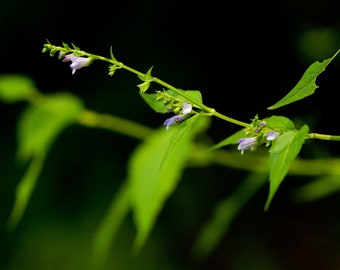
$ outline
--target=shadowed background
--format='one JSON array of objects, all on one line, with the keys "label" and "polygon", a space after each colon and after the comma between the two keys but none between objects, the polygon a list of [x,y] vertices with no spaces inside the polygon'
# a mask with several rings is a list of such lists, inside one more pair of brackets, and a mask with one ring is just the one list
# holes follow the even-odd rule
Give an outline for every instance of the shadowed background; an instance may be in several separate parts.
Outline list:
[{"label": "shadowed background", "polygon": [[[335,1],[273,1],[225,4],[217,1],[97,1],[87,4],[67,1],[51,2],[30,0],[26,1],[3,1],[0,5],[0,73],[18,73],[31,76],[43,94],[66,90],[81,98],[89,109],[128,118],[154,128],[161,126],[166,116],[155,114],[138,96],[138,78],[128,72],[118,70],[113,77],[109,77],[107,64],[96,62],[72,75],[68,64],[40,52],[47,39],[53,44],[72,43],[86,51],[108,57],[111,45],[116,59],[144,73],[153,65],[153,75],[179,88],[187,90],[201,90],[205,104],[228,116],[247,122],[257,114],[262,118],[275,114],[284,115],[308,124],[312,131],[339,135],[337,101],[339,61],[335,60],[316,81],[320,87],[313,96],[273,112],[265,110],[292,89],[310,64],[332,56],[340,47],[340,34],[339,3]],[[209,217],[216,202],[230,194],[245,174],[236,170],[214,166],[207,168],[187,169],[178,189],[168,202],[149,241],[139,258],[130,259],[129,249],[135,233],[131,217],[126,223],[112,252],[112,265],[120,269],[340,269],[339,196],[335,195],[313,203],[296,205],[290,201],[289,192],[292,187],[309,179],[290,177],[284,182],[268,213],[262,212],[268,189],[261,190],[237,218],[216,252],[202,262],[193,262],[188,259],[189,250],[202,225]],[[42,173],[22,221],[14,233],[1,233],[1,265],[5,269],[85,269],[90,252],[93,235],[119,185],[125,179],[127,159],[139,141],[110,132],[73,126],[63,132],[51,149]],[[16,142],[16,121],[25,105],[21,103],[11,105],[1,104],[1,168],[0,172],[1,222],[5,224],[13,204],[15,187],[25,169],[15,160]],[[338,155],[340,150],[339,143],[315,141],[309,144],[303,154]],[[208,135],[217,143],[239,128],[214,118]]]}]

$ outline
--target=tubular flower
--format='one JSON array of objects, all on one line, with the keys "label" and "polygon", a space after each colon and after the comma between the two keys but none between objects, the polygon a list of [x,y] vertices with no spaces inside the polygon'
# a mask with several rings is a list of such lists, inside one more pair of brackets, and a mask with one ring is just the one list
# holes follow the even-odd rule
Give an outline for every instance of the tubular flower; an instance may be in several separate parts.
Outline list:
[{"label": "tubular flower", "polygon": [[247,149],[253,150],[255,149],[258,143],[257,142],[257,138],[255,137],[250,137],[248,138],[242,138],[238,140],[238,142],[239,144],[237,149],[240,150],[243,156],[244,150],[249,150]]},{"label": "tubular flower", "polygon": [[162,124],[166,125],[166,129],[169,130],[170,126],[176,124],[174,123],[180,122],[184,120],[186,115],[190,113],[192,110],[192,105],[187,103],[183,103],[182,106],[182,114],[176,115],[169,118],[165,120],[166,121]]},{"label": "tubular flower", "polygon": [[192,108],[192,105],[187,103],[183,103],[182,108],[182,112],[183,116],[191,112]]},{"label": "tubular flower", "polygon": [[83,67],[89,66],[91,64],[92,60],[91,58],[75,56],[72,54],[67,54],[69,55],[65,55],[63,59],[63,62],[67,62],[71,61],[72,62],[70,66],[70,68],[72,69],[72,73],[73,75],[76,71],[77,70]]},{"label": "tubular flower", "polygon": [[176,115],[172,117],[165,120],[164,125],[166,125],[166,126],[167,131],[170,127],[172,125],[183,120],[184,118],[184,116],[182,115]]},{"label": "tubular flower", "polygon": [[278,133],[274,131],[272,131],[268,132],[265,136],[267,141],[272,141],[276,139],[279,135]]}]

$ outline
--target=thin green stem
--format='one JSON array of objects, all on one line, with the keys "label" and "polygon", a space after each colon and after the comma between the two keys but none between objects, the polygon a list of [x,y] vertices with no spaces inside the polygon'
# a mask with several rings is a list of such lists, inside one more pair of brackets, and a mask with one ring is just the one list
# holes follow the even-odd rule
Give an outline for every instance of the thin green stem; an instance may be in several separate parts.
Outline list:
[{"label": "thin green stem", "polygon": [[[211,163],[243,170],[258,172],[269,172],[268,161],[268,157],[262,156],[248,155],[247,157],[243,156],[238,152],[228,151],[221,149],[216,149],[213,153],[206,151],[207,147],[200,145],[200,147],[197,146],[193,152],[192,158],[193,164],[201,164],[199,161],[205,160],[205,164]],[[141,140],[147,139],[155,130],[139,124],[135,122],[107,114],[100,114],[89,110],[85,110],[78,116],[78,123],[91,128],[101,128],[115,132]],[[294,161],[288,174],[309,176],[330,175],[340,175],[340,166],[339,168],[340,160],[335,158],[329,159],[304,160],[299,158]],[[199,162],[194,162],[198,158]]]},{"label": "thin green stem", "polygon": [[[149,76],[149,80],[163,86],[168,89],[172,90],[192,103],[192,105],[195,105],[200,108],[208,114],[219,118],[225,121],[238,125],[245,127],[249,126],[249,124],[229,117],[222,114],[198,101],[194,99],[189,95],[175,87],[155,77]],[[75,49],[67,49],[63,47],[51,45],[52,44],[46,44],[49,48],[66,53],[75,53],[83,55],[91,58],[95,60],[99,60],[110,63],[120,69],[124,69],[131,72],[135,74],[141,78],[146,76],[146,74],[138,71],[120,62],[113,58],[111,59],[101,56],[93,54],[83,51]]]},{"label": "thin green stem", "polygon": [[119,133],[136,139],[143,140],[152,134],[153,130],[145,126],[132,121],[127,120],[122,118],[107,114],[101,114],[88,110],[84,110],[77,118],[79,124],[89,127],[96,128],[101,128]]},{"label": "thin green stem", "polygon": [[[183,97],[204,111],[209,115],[214,116],[226,121],[240,126],[247,127],[249,126],[249,124],[229,117],[222,114],[218,112],[213,108],[209,107],[198,101],[194,99],[189,95],[175,87],[157,78],[150,75],[147,79],[173,91],[179,95]],[[45,44],[45,48],[47,48],[52,51],[59,51],[65,53],[74,53],[89,57],[95,60],[103,61],[113,65],[119,69],[124,69],[136,75],[141,78],[146,77],[147,74],[138,71],[118,61],[113,57],[111,59],[76,49],[73,49],[65,47],[56,46],[49,44]],[[314,139],[325,140],[340,141],[340,136],[314,133],[307,134],[307,139]],[[90,122],[85,121],[84,119],[79,119],[85,124],[91,125]],[[105,126],[105,123],[101,123],[101,125]]]},{"label": "thin green stem", "polygon": [[[216,164],[237,169],[258,172],[268,172],[269,169],[267,157],[262,155],[249,155],[243,156],[238,152],[230,151],[226,151],[222,149],[218,149],[212,152],[207,150],[208,146],[197,144],[192,153],[192,160],[191,164],[194,166],[202,166],[211,164]],[[130,120],[107,114],[98,113],[85,109],[77,116],[76,123],[91,128],[99,128],[119,133],[126,136],[140,140],[145,140],[155,132],[155,130]],[[314,176],[323,175],[340,175],[340,159],[331,158],[329,159],[308,160],[296,159],[292,165],[289,173],[296,175]],[[57,113],[52,106],[45,106],[49,99],[49,97],[37,91],[28,101],[35,106],[41,107],[53,113]],[[336,136],[313,133],[309,133],[308,138],[328,140],[340,140],[340,136]]]},{"label": "thin green stem", "polygon": [[215,116],[226,121],[233,123],[237,125],[239,125],[244,127],[248,127],[249,125],[249,124],[232,118],[226,116],[216,111],[212,114]]},{"label": "thin green stem", "polygon": [[[212,152],[205,151],[205,147],[201,146],[194,149],[199,152],[194,152],[192,165],[202,166],[201,160],[205,161],[204,165],[216,164],[241,170],[262,173],[268,173],[269,171],[268,156],[264,155],[242,155],[238,152],[232,151],[227,151],[222,149],[218,149]],[[310,176],[312,177],[326,175],[333,175],[340,176],[340,158],[330,158],[316,159],[312,160],[308,159],[296,158],[290,167],[288,174],[300,176]],[[195,163],[195,158],[200,160]]]},{"label": "thin green stem", "polygon": [[307,138],[317,139],[321,140],[325,140],[340,141],[340,136],[334,135],[330,135],[314,133],[311,133],[307,135]]},{"label": "thin green stem", "polygon": [[246,127],[250,125],[249,124],[232,118],[226,116],[218,112],[214,109],[207,106],[199,102],[182,92],[178,91],[178,89],[167,83],[157,78],[153,78],[153,81],[167,88],[172,90],[182,96],[188,100],[193,104],[197,105],[198,106],[202,109],[206,111],[209,115],[212,115],[219,118],[232,123],[235,124]]}]

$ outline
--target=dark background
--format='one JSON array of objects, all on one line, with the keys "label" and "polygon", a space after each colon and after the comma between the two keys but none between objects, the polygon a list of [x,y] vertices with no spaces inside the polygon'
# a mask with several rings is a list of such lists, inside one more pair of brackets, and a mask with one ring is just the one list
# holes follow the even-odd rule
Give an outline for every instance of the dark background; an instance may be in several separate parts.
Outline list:
[{"label": "dark background", "polygon": [[[96,62],[89,68],[82,69],[72,75],[68,65],[40,52],[47,39],[53,44],[72,43],[86,51],[108,56],[111,45],[116,59],[144,73],[153,65],[153,75],[181,89],[201,90],[205,104],[228,116],[247,122],[256,114],[263,118],[273,114],[265,110],[292,89],[310,64],[332,56],[340,47],[340,2],[330,0],[294,1],[178,1],[101,1],[87,2],[58,1],[1,1],[0,8],[0,73],[18,73],[31,76],[43,94],[67,90],[80,97],[89,109],[125,117],[154,128],[159,127],[164,120],[164,115],[156,115],[140,98],[137,91],[138,78],[123,70],[109,78],[106,63]],[[313,203],[296,205],[289,200],[289,190],[297,184],[309,180],[289,177],[280,190],[269,213],[262,212],[268,189],[262,190],[239,215],[217,251],[202,262],[191,262],[188,258],[189,249],[202,223],[208,219],[216,202],[231,193],[245,173],[230,169],[213,166],[208,168],[187,170],[178,189],[168,202],[145,249],[140,257],[131,259],[129,252],[135,233],[131,220],[127,221],[112,252],[112,269],[340,269],[340,241],[339,197],[335,195]],[[73,125],[64,132],[53,146],[26,213],[17,230],[13,234],[1,233],[1,265],[5,269],[85,269],[93,235],[111,200],[126,173],[126,162],[138,141],[113,133]],[[338,115],[339,61],[335,60],[317,80],[319,87],[315,95],[274,112],[308,124],[314,133],[339,134]],[[16,138],[16,122],[25,104],[1,105],[1,202],[0,222],[5,223],[13,203],[15,187],[23,172],[23,167],[15,160]],[[214,118],[209,134],[217,143],[238,128]],[[338,155],[340,151],[339,143],[314,141],[307,149]]]}]

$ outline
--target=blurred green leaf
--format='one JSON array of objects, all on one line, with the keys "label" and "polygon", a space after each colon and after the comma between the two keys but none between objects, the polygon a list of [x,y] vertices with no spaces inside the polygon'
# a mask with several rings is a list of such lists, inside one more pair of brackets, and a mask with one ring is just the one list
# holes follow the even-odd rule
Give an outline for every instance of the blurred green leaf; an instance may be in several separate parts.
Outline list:
[{"label": "blurred green leaf", "polygon": [[321,199],[331,195],[340,191],[340,176],[338,175],[327,175],[327,176],[317,178],[317,179],[313,180],[306,184],[296,189],[293,194],[294,196],[294,200],[299,203],[304,202],[308,202]]},{"label": "blurred green leaf", "polygon": [[227,232],[235,217],[247,203],[251,198],[260,188],[264,184],[268,177],[266,173],[250,173],[234,191],[231,195],[224,200],[218,203],[218,204],[215,208],[213,215],[210,221],[204,225],[193,247],[192,254],[195,258],[203,259],[209,255],[217,246],[223,238],[223,237]]},{"label": "blurred green leaf", "polygon": [[245,137],[245,132],[244,134],[245,129],[243,128],[220,142],[212,146],[209,150],[210,151],[226,146],[232,144],[237,144],[239,139],[243,137]]},{"label": "blurred green leaf", "polygon": [[310,61],[310,59],[314,59],[318,58],[325,59],[333,52],[339,48],[340,40],[340,34],[336,26],[332,24],[328,24],[330,25],[316,26],[307,28],[303,31],[299,33],[297,40],[297,44],[298,55],[306,61]]},{"label": "blurred green leaf", "polygon": [[302,99],[308,96],[313,94],[318,87],[315,82],[318,75],[320,75],[340,51],[339,49],[332,57],[325,60],[321,62],[314,62],[305,72],[302,77],[294,88],[283,98],[275,104],[267,108],[270,110],[276,109]]},{"label": "blurred green leaf", "polygon": [[38,101],[39,106],[30,105],[23,113],[19,121],[18,132],[18,138],[19,142],[18,151],[18,156],[21,160],[26,161],[32,159],[28,169],[26,173],[17,186],[14,206],[8,222],[9,229],[13,229],[18,224],[26,208],[37,181],[37,179],[42,168],[44,158],[48,151],[50,146],[62,130],[75,119],[82,108],[81,102],[73,96],[67,93],[58,93]]},{"label": "blurred green leaf", "polygon": [[130,195],[127,183],[123,185],[113,199],[110,207],[99,227],[96,233],[94,241],[93,251],[92,258],[92,262],[94,269],[104,269],[105,262],[108,257],[111,245],[118,232],[120,226],[130,210]]},{"label": "blurred green leaf", "polygon": [[1,75],[0,78],[0,99],[8,103],[12,103],[24,100],[26,100],[31,96],[36,93],[36,90],[35,85],[32,79],[26,76],[17,74],[9,74],[7,75]]},{"label": "blurred green leaf", "polygon": [[137,251],[143,246],[165,202],[175,189],[178,182],[186,165],[186,161],[190,156],[193,146],[192,141],[196,134],[206,129],[208,125],[208,119],[200,115],[196,115],[188,119],[178,125],[174,126],[169,130],[161,129],[138,147],[131,157],[129,165],[129,175],[128,179],[130,188],[131,204],[137,229],[137,234],[135,243],[135,247]]},{"label": "blurred green leaf", "polygon": [[29,200],[35,187],[38,177],[42,169],[45,158],[45,153],[41,152],[34,156],[25,174],[19,183],[16,189],[15,196],[15,202],[11,213],[9,218],[7,222],[7,229],[12,230],[15,228],[22,217],[27,206]]},{"label": "blurred green leaf", "polygon": [[280,135],[274,142],[270,150],[269,162],[270,164],[270,178],[269,176],[270,184],[269,193],[267,201],[265,206],[265,210],[267,210],[274,196],[280,185],[287,173],[291,164],[298,155],[305,140],[307,134],[309,130],[308,126],[304,125],[299,131],[288,131]]},{"label": "blurred green leaf", "polygon": [[42,152],[46,152],[51,144],[60,132],[76,118],[82,109],[82,102],[69,93],[57,93],[59,94],[48,95],[47,98],[40,101],[38,106],[31,105],[23,112],[18,125],[18,138],[19,144],[18,151],[18,155],[20,159],[26,160],[35,154]]}]

